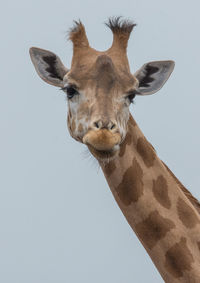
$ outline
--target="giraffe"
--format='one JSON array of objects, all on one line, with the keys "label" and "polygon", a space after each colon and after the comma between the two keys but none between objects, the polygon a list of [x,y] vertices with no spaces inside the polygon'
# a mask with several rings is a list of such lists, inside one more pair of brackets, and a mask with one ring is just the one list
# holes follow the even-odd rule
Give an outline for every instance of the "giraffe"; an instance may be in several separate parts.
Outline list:
[{"label": "giraffe", "polygon": [[158,91],[168,79],[174,68],[174,61],[157,61],[146,63],[133,75],[130,71],[127,55],[127,48],[129,37],[135,25],[130,21],[117,17],[108,19],[107,25],[113,33],[113,41],[111,46],[108,50],[101,52],[90,47],[84,26],[80,21],[76,22],[69,33],[69,38],[73,44],[73,56],[70,70],[66,68],[57,55],[49,51],[34,47],[30,48],[31,59],[39,76],[48,83],[61,88],[66,93],[68,104],[68,114],[67,121],[69,132],[74,139],[86,145],[91,153],[98,161],[113,195],[127,221],[148,253],[159,272],[165,282],[187,282],[195,283],[200,282],[200,204],[181,183],[164,163],[159,159],[153,146],[148,142],[130,113],[129,108],[136,95],[150,95]]}]

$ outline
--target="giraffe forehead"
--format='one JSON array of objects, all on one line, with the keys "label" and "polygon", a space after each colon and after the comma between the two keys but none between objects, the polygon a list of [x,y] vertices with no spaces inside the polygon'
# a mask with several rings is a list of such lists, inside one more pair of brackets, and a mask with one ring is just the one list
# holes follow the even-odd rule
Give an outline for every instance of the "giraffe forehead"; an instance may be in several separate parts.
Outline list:
[{"label": "giraffe forehead", "polygon": [[125,91],[127,91],[132,88],[137,84],[137,80],[123,64],[123,62],[119,68],[115,63],[115,59],[107,55],[103,54],[104,55],[92,56],[89,58],[79,58],[80,60],[78,63],[73,65],[69,73],[65,76],[64,80],[69,82],[76,83],[82,89],[89,87],[96,87],[94,88],[100,87],[105,89],[108,91],[113,87],[117,85],[118,87]]},{"label": "giraffe forehead", "polygon": [[102,55],[97,58],[95,65],[94,79],[96,82],[97,89],[98,88],[105,90],[107,92],[111,90],[117,84],[118,84],[120,78],[119,77],[112,61],[111,58],[105,55]]}]

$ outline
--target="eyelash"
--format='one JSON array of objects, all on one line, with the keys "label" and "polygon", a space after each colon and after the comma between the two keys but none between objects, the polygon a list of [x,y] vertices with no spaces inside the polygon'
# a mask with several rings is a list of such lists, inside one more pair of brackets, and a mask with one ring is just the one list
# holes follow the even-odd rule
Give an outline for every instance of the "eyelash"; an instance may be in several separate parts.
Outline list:
[{"label": "eyelash", "polygon": [[134,99],[136,95],[136,93],[137,92],[133,91],[132,92],[131,91],[127,97],[129,99],[130,103],[134,103]]},{"label": "eyelash", "polygon": [[80,93],[76,90],[75,86],[69,85],[60,89],[63,90],[67,95],[68,99],[71,99],[75,96],[73,95],[77,95]]}]

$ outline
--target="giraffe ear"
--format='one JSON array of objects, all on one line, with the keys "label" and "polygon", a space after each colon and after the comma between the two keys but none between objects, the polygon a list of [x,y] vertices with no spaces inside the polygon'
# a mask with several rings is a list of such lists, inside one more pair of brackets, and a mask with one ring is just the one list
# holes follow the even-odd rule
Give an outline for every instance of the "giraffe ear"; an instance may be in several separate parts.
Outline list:
[{"label": "giraffe ear", "polygon": [[42,49],[34,47],[33,47],[29,50],[32,62],[39,76],[46,82],[53,85],[62,87],[63,85],[63,77],[67,74],[68,70],[62,63],[59,57],[53,53],[49,51]]},{"label": "giraffe ear", "polygon": [[161,89],[162,87],[168,79],[174,69],[175,63],[174,61],[155,61],[144,64],[134,75],[137,79],[138,79],[139,83],[137,91],[137,95],[149,95],[154,93]]}]

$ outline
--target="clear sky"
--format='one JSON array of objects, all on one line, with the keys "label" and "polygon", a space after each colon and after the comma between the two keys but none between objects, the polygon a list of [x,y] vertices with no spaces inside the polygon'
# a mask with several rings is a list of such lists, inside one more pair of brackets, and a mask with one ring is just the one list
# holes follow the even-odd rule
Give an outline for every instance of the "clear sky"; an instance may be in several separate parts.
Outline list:
[{"label": "clear sky", "polygon": [[145,135],[153,145],[159,155],[196,197],[200,199],[200,148],[199,113],[200,101],[199,83],[200,79],[200,4],[199,0],[184,1],[138,0],[108,1],[76,0],[70,1],[24,0],[1,2],[0,20],[1,34],[1,56],[0,130],[0,173],[0,282],[5,283],[123,283],[154,283],[163,282],[148,256],[129,226],[113,198],[100,170],[94,161],[85,152],[85,146],[76,142],[69,136],[66,125],[66,103],[64,95],[57,88],[44,83],[37,75],[30,60],[28,51],[31,45],[54,51],[69,68],[72,52],[72,45],[66,38],[66,32],[72,25],[72,20],[80,18],[85,25],[90,43],[96,49],[103,50],[111,46],[112,34],[103,24],[109,16],[120,15],[134,20],[138,25],[132,34],[129,44],[128,52],[132,73],[148,61],[173,59],[176,63],[175,70],[167,83],[158,93],[148,97],[138,97],[131,110],[134,117]]}]

